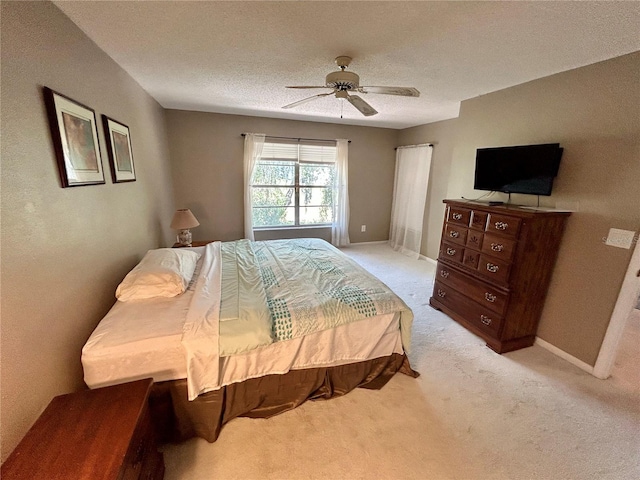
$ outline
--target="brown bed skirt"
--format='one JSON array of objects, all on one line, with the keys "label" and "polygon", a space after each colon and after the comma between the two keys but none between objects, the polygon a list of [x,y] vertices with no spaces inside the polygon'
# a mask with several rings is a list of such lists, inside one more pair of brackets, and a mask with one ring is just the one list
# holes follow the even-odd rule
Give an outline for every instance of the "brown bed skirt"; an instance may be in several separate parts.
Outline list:
[{"label": "brown bed skirt", "polygon": [[417,378],[418,373],[412,370],[406,355],[393,354],[389,356],[333,367],[293,370],[283,375],[269,375],[236,383],[202,395],[193,401],[188,401],[186,379],[154,383],[150,397],[150,407],[158,438],[161,443],[178,442],[197,436],[213,442],[217,439],[223,425],[237,417],[267,418],[297,407],[309,399],[327,399],[343,395],[357,387],[381,389],[397,371]]}]

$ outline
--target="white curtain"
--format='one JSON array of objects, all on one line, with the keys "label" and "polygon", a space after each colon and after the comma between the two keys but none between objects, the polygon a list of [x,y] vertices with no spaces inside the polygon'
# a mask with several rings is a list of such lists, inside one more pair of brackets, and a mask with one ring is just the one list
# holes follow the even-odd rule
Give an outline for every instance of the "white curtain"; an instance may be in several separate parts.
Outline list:
[{"label": "white curtain", "polygon": [[244,148],[244,225],[245,238],[252,241],[255,240],[253,231],[252,200],[252,181],[254,169],[257,162],[261,156],[265,140],[265,134],[255,134],[245,133]]},{"label": "white curtain", "polygon": [[349,207],[348,184],[348,140],[342,139],[336,140],[336,161],[334,195],[334,218],[332,226],[332,244],[337,247],[346,246],[350,245],[349,234]]},{"label": "white curtain", "polygon": [[433,146],[423,145],[425,146],[399,147],[396,152],[396,168],[393,201],[390,234],[390,244],[394,249],[414,258],[419,258],[422,235],[424,211],[425,207]]}]

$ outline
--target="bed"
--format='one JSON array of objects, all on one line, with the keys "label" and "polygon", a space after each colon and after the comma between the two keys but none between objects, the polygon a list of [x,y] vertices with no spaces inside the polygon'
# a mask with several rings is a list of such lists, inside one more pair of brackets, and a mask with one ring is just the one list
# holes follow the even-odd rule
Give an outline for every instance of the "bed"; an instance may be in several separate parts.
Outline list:
[{"label": "bed", "polygon": [[[412,312],[389,288],[332,245],[317,239],[215,242],[201,248],[151,250],[118,287],[119,299],[93,332],[81,352],[85,382],[91,389],[151,377],[155,380],[150,402],[153,418],[161,441],[180,441],[196,436],[215,442],[223,425],[239,416],[266,418],[296,407],[308,399],[329,398],[345,394],[357,387],[380,389],[397,371],[416,377],[405,354],[410,349]],[[172,267],[179,272],[177,284],[167,287],[167,277],[157,274],[158,264],[163,272],[168,256]],[[140,285],[141,271],[150,270],[153,285]],[[169,279],[177,278],[173,270]],[[158,294],[159,282],[163,293]]]}]

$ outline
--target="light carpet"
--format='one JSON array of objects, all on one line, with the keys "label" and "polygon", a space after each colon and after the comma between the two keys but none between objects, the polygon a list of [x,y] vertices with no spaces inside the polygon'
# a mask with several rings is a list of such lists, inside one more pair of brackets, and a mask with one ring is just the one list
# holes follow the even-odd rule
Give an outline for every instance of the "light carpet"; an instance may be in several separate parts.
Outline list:
[{"label": "light carpet", "polygon": [[391,250],[386,244],[351,246],[343,250],[393,289],[414,310],[413,347],[409,356],[412,366],[422,374],[417,380],[398,373],[381,391],[358,389],[341,398],[308,402],[294,410],[269,419],[237,418],[225,426],[215,444],[198,439],[164,447],[167,479],[547,479],[640,479],[640,386],[635,382],[597,379],[538,346],[500,355],[487,348],[483,341],[428,304],[433,285],[434,265],[426,261],[412,260]]}]

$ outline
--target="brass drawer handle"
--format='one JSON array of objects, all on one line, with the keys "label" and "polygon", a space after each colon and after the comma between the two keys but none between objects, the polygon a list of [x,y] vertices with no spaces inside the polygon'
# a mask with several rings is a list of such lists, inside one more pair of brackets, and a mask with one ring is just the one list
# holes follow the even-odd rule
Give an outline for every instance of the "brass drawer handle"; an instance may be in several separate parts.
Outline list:
[{"label": "brass drawer handle", "polygon": [[456,249],[451,248],[447,248],[446,250],[446,254],[450,256],[454,256],[456,253]]},{"label": "brass drawer handle", "polygon": [[453,213],[452,217],[454,220],[458,220],[462,219],[462,214],[460,213]]},{"label": "brass drawer handle", "polygon": [[503,244],[495,243],[491,243],[491,250],[495,252],[502,252],[504,248],[504,246]]},{"label": "brass drawer handle", "polygon": [[440,289],[438,289],[437,294],[438,296],[442,298],[446,297],[446,292]]},{"label": "brass drawer handle", "polygon": [[505,230],[508,228],[508,223],[499,221],[494,224],[496,229],[504,231]]},{"label": "brass drawer handle", "polygon": [[449,275],[449,272],[445,270],[441,270],[440,274],[441,276],[442,277],[446,279]]},{"label": "brass drawer handle", "polygon": [[486,291],[485,296],[486,301],[491,302],[489,303],[494,303],[497,297],[494,295]]},{"label": "brass drawer handle", "polygon": [[499,266],[491,263],[487,263],[486,268],[489,272],[494,273],[498,272],[499,268]]},{"label": "brass drawer handle", "polygon": [[449,232],[449,236],[453,238],[458,238],[460,234],[459,233],[458,231],[453,230]]},{"label": "brass drawer handle", "polygon": [[483,324],[488,326],[489,325],[492,323],[492,319],[484,315],[481,315],[481,321]]}]

